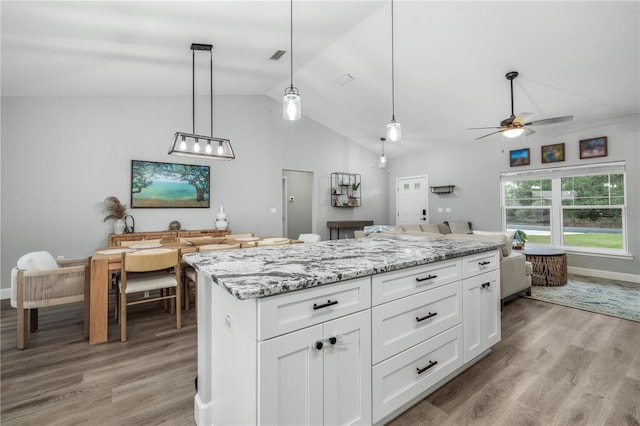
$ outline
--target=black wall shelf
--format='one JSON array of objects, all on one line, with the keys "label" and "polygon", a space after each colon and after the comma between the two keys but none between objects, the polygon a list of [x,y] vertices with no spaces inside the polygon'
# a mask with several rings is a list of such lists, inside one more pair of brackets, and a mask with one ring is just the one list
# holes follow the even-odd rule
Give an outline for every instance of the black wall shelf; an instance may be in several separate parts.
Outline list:
[{"label": "black wall shelf", "polygon": [[455,185],[446,185],[442,186],[431,186],[431,193],[438,194],[438,195],[443,194],[448,194],[453,192],[455,187]]}]

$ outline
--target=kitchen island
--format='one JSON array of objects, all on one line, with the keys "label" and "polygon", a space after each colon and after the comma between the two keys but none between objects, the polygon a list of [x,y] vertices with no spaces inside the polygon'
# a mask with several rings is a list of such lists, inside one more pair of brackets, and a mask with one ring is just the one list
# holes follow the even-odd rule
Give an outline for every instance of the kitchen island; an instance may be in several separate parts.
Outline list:
[{"label": "kitchen island", "polygon": [[499,297],[499,245],[492,242],[451,240],[389,235],[384,237],[327,241],[316,243],[184,255],[184,260],[198,270],[198,384],[194,412],[197,424],[373,424],[389,420],[484,356],[500,338]]}]

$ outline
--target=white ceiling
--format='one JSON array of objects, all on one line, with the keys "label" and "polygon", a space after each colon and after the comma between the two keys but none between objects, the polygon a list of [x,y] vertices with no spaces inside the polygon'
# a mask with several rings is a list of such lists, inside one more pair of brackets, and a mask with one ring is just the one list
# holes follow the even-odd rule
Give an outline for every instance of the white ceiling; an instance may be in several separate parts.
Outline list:
[{"label": "white ceiling", "polygon": [[[572,122],[535,127],[537,137],[552,138],[640,112],[639,98],[640,30],[638,1],[517,1],[501,2],[421,1],[395,0],[396,118],[402,124],[403,142],[384,147],[389,157],[429,150],[445,144],[470,143],[485,132],[465,130],[469,127],[495,126],[510,115],[509,83],[503,76],[512,69],[521,72],[515,83],[515,112],[534,112],[533,120],[574,114]],[[1,1],[1,86],[2,96],[146,96],[191,94],[191,42],[214,44],[215,94],[264,94],[279,101],[289,80],[289,1],[105,1],[36,2]],[[295,1],[293,7],[293,33],[294,85],[300,89],[304,115],[378,152],[386,123],[391,119],[391,42],[389,1]],[[208,78],[208,55],[198,61],[197,72]],[[355,79],[343,87],[334,80],[348,72]],[[288,51],[279,61],[268,60],[276,49]],[[197,92],[208,94],[208,85],[202,85]]]}]

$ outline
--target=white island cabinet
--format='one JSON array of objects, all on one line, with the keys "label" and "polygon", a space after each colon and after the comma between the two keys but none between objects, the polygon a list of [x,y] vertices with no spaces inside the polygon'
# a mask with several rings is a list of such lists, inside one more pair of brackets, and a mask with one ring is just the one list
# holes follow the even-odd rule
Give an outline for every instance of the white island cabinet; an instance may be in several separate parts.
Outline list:
[{"label": "white island cabinet", "polygon": [[186,255],[185,260],[198,269],[198,385],[194,412],[197,425],[350,425],[381,424],[396,416],[489,353],[489,347],[500,340],[499,295],[499,254],[495,243],[473,242],[432,242],[416,236],[362,242],[340,240],[280,248],[276,247],[217,253]]}]

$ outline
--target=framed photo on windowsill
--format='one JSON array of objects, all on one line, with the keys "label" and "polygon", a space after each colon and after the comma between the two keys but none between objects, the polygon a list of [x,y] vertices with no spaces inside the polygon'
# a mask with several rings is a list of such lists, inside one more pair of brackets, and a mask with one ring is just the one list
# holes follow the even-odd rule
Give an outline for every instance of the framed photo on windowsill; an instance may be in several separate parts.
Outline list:
[{"label": "framed photo on windowsill", "polygon": [[511,150],[510,153],[510,167],[530,165],[530,148],[523,148],[525,149]]},{"label": "framed photo on windowsill", "polygon": [[597,138],[587,139],[579,141],[580,159],[586,159],[591,158],[604,157],[608,155],[607,137],[599,137]]},{"label": "framed photo on windowsill", "polygon": [[560,143],[556,144],[548,145],[541,147],[541,163],[548,163],[565,161],[565,143]]}]

